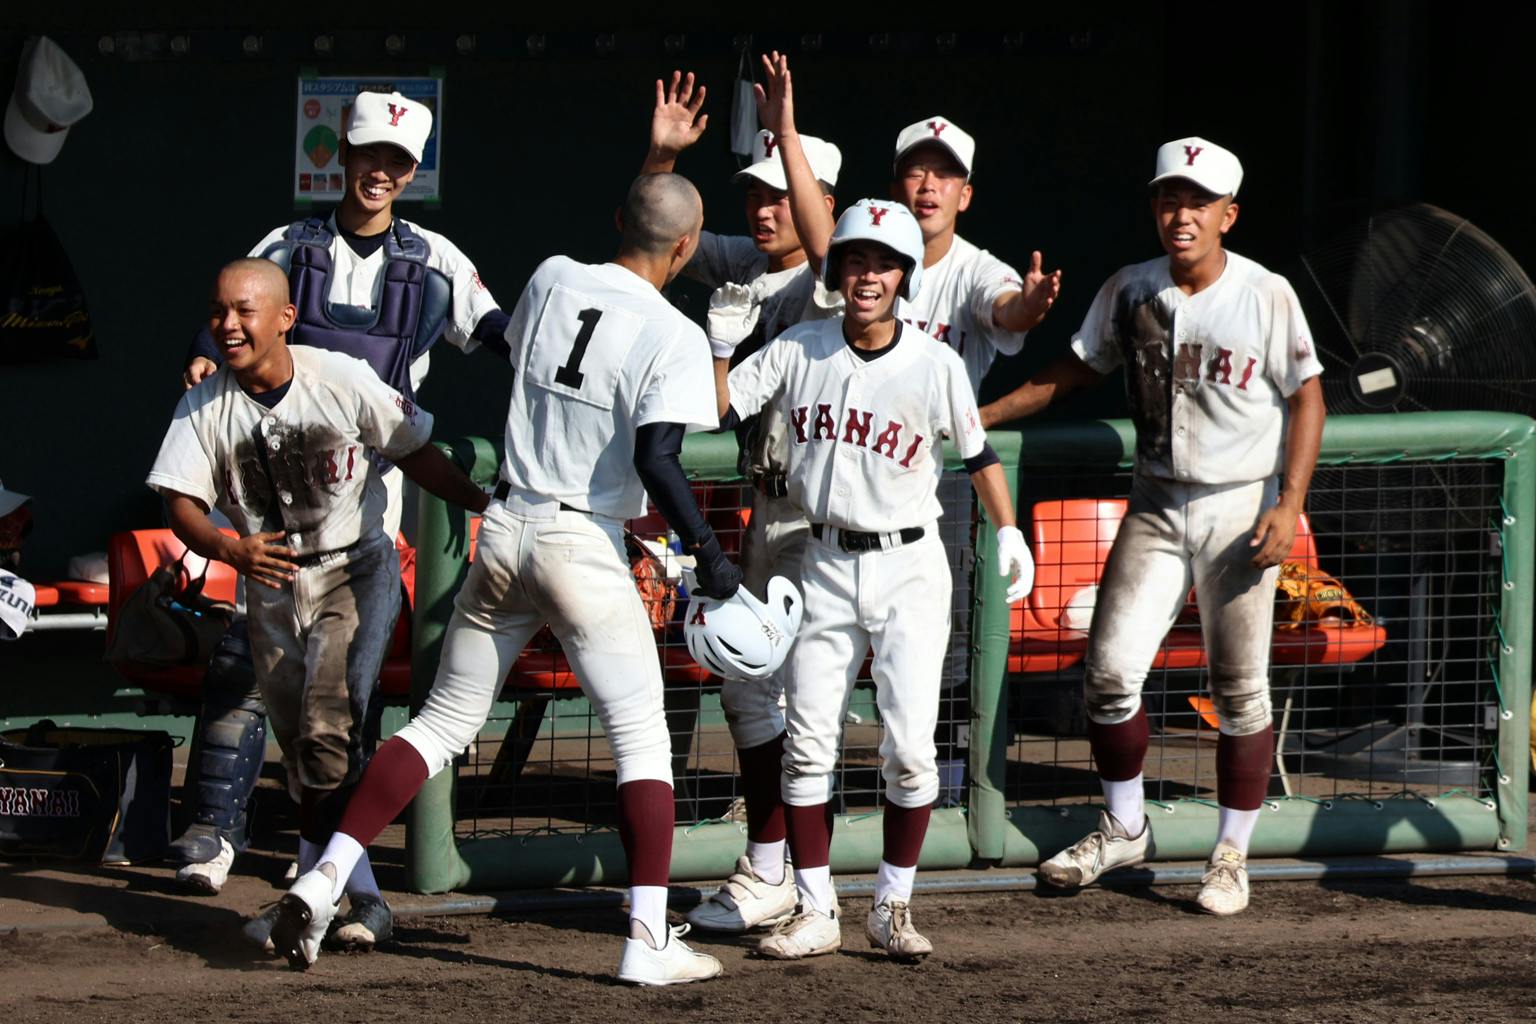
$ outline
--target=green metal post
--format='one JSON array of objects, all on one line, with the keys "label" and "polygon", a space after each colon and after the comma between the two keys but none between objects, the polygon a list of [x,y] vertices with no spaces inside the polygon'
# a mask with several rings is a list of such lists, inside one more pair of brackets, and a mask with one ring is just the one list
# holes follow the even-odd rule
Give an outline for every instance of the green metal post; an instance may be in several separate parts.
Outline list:
[{"label": "green metal post", "polygon": [[1536,611],[1533,553],[1536,537],[1536,424],[1526,420],[1524,435],[1510,444],[1503,485],[1504,520],[1500,525],[1504,558],[1501,579],[1500,625],[1503,637],[1497,656],[1502,693],[1499,736],[1499,770],[1496,781],[1502,829],[1498,842],[1499,849],[1524,849],[1527,844],[1529,768],[1531,763],[1532,691],[1532,645],[1533,615]]},{"label": "green metal post", "polygon": [[[972,618],[971,705],[969,760],[970,780],[967,803],[970,839],[977,859],[994,862],[1001,860],[1005,851],[1007,810],[1004,792],[1011,734],[1008,725],[1007,665],[1011,634],[1011,611],[1006,599],[1006,582],[997,572],[996,527],[981,510],[975,545],[974,589],[976,604]],[[1021,439],[1017,432],[989,432],[988,439],[999,458],[1008,480],[1008,493],[1017,501]]]},{"label": "green metal post", "polygon": [[[413,714],[421,708],[433,681],[454,598],[467,573],[469,550],[468,514],[422,490],[418,500],[417,561],[412,627],[412,670],[411,709]],[[439,893],[459,888],[468,878],[468,870],[455,844],[455,772],[450,768],[427,780],[410,806],[406,842],[407,887],[419,893]],[[485,487],[495,481],[499,462],[495,449],[486,440],[475,437],[439,447],[478,484]]]}]

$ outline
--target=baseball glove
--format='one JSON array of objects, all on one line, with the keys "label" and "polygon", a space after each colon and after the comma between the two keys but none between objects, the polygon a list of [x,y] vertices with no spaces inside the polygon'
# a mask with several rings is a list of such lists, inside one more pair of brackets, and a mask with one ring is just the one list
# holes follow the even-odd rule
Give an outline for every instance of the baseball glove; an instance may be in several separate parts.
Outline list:
[{"label": "baseball glove", "polygon": [[625,538],[626,548],[636,586],[654,630],[661,631],[670,622],[676,609],[678,581],[668,577],[665,566],[648,545],[631,531],[626,530]]},{"label": "baseball glove", "polygon": [[1276,629],[1297,629],[1307,623],[1332,619],[1346,625],[1371,625],[1375,620],[1349,593],[1341,582],[1317,568],[1297,561],[1284,561],[1281,566],[1277,582],[1279,607]]}]

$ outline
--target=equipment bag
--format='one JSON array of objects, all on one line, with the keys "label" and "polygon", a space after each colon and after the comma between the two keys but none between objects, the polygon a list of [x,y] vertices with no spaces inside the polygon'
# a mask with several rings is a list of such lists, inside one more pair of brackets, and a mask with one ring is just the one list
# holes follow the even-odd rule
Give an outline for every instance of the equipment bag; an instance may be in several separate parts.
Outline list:
[{"label": "equipment bag", "polygon": [[176,562],[160,567],[138,588],[126,598],[118,612],[105,656],[109,662],[161,667],[185,664],[207,665],[218,643],[232,620],[235,608],[227,602],[214,601],[203,594],[207,571],[194,580],[185,569],[184,556]]},{"label": "equipment bag", "polygon": [[122,865],[164,857],[169,843],[169,801],[173,740],[165,731],[59,728],[48,719],[25,729],[0,733],[0,858],[63,858]]},{"label": "equipment bag", "polygon": [[4,293],[0,303],[0,363],[20,363],[64,358],[95,359],[98,353],[84,291],[59,240],[45,218],[39,214],[10,230],[0,250],[0,286]]}]

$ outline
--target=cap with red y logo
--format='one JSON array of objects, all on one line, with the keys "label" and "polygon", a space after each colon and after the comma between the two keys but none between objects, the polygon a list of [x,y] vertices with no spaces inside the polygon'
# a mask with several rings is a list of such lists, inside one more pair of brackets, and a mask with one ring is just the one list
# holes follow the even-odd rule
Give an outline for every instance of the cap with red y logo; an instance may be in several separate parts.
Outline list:
[{"label": "cap with red y logo", "polygon": [[1236,195],[1242,180],[1242,167],[1236,156],[1230,151],[1199,137],[1190,137],[1166,143],[1157,152],[1155,175],[1149,184],[1154,186],[1167,179],[1178,178],[1185,179],[1215,195]]},{"label": "cap with red y logo", "polygon": [[914,216],[903,203],[892,200],[862,199],[844,211],[837,221],[822,267],[823,284],[831,291],[836,291],[839,283],[833,278],[837,271],[836,253],[841,245],[857,240],[878,242],[896,252],[908,264],[900,295],[910,301],[918,295],[923,272],[924,244],[921,230]]},{"label": "cap with red y logo", "polygon": [[362,92],[354,99],[346,139],[353,147],[387,142],[403,150],[416,162],[420,164],[425,144],[431,132],[433,119],[431,110],[418,100],[408,98],[398,93]]},{"label": "cap with red y logo", "polygon": [[[787,191],[787,181],[777,141],[772,132],[761,129],[753,146],[753,163],[733,176],[733,182],[748,177],[755,178],[780,191]],[[814,176],[829,187],[835,186],[841,165],[841,155],[837,146],[818,138],[801,134],[801,145]]]},{"label": "cap with red y logo", "polygon": [[956,159],[969,178],[973,168],[975,148],[975,141],[971,136],[946,118],[937,115],[911,124],[902,130],[897,139],[894,164],[899,165],[904,155],[910,150],[920,145],[935,144],[943,147]]}]

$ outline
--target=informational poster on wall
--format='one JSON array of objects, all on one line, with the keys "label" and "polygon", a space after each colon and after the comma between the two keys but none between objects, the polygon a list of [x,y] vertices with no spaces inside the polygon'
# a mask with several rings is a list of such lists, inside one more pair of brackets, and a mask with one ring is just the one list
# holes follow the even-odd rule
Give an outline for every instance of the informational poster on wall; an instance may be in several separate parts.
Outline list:
[{"label": "informational poster on wall", "polygon": [[295,199],[301,202],[339,201],[344,191],[344,173],[339,161],[340,141],[347,130],[353,98],[361,91],[398,92],[427,106],[433,112],[433,126],[413,181],[404,189],[403,200],[434,201],[440,197],[440,170],[443,98],[443,79],[434,77],[408,78],[376,77],[306,77],[298,80],[296,146]]}]

